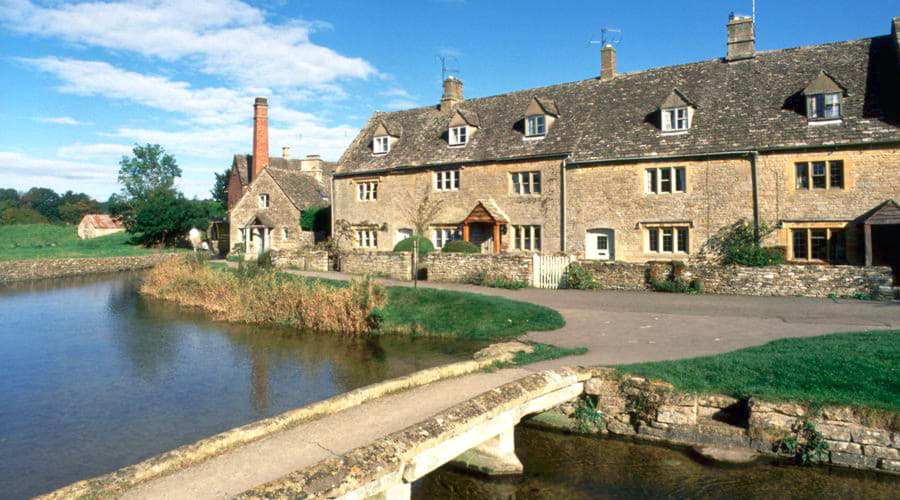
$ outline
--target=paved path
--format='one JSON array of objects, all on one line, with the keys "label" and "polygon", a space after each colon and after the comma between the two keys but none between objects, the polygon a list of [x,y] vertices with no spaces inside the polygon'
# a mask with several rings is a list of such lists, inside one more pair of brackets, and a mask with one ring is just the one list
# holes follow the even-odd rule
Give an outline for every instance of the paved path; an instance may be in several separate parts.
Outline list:
[{"label": "paved path", "polygon": [[[675,294],[643,292],[559,290],[534,289],[508,290],[449,283],[420,282],[418,286],[463,291],[493,295],[540,304],[558,310],[566,319],[566,326],[557,331],[527,333],[524,339],[566,347],[587,347],[590,351],[583,356],[566,358],[536,365],[540,369],[576,364],[585,365],[614,364],[675,359],[720,353],[761,344],[780,338],[879,329],[900,329],[900,302],[871,302],[793,297],[767,297]],[[336,279],[349,279],[353,276],[335,272],[323,273],[293,271],[299,274]],[[381,283],[399,286],[413,286],[409,282],[377,280]]]}]

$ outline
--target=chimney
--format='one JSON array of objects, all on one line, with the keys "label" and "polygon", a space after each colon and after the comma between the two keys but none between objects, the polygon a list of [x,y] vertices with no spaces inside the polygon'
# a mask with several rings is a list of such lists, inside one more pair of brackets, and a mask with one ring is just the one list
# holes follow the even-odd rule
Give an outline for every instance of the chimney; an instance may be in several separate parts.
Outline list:
[{"label": "chimney", "polygon": [[307,155],[306,158],[301,161],[301,171],[310,175],[320,182],[323,182],[323,163],[319,155]]},{"label": "chimney", "polygon": [[615,77],[617,73],[616,64],[616,48],[610,44],[605,44],[601,50],[601,80],[609,80]]},{"label": "chimney", "polygon": [[892,38],[894,45],[895,55],[897,63],[897,70],[900,71],[900,17],[893,17],[892,20],[891,38]]},{"label": "chimney", "polygon": [[460,80],[452,76],[448,76],[443,83],[443,94],[440,103],[440,110],[443,111],[451,108],[463,101],[463,85]]},{"label": "chimney", "polygon": [[282,147],[282,155],[283,159],[287,161],[290,160],[290,147],[284,146],[286,147]]},{"label": "chimney", "polygon": [[269,164],[268,141],[267,98],[263,97],[256,97],[254,105],[254,125],[251,172],[250,179],[251,181],[257,177],[262,168]]},{"label": "chimney", "polygon": [[753,58],[755,55],[755,34],[754,21],[751,17],[736,15],[732,12],[729,17],[729,21],[727,25],[727,54],[726,61],[733,61]]}]

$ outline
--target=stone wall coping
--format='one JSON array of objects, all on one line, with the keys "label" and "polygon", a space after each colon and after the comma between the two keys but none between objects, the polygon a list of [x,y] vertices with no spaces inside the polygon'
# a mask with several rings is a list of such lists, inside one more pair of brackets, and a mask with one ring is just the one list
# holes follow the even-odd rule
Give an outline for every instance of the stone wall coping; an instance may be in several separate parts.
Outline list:
[{"label": "stone wall coping", "polygon": [[0,283],[7,283],[21,281],[30,281],[126,271],[151,267],[167,259],[189,254],[183,253],[169,252],[135,256],[85,257],[15,260],[11,261],[0,261]]}]

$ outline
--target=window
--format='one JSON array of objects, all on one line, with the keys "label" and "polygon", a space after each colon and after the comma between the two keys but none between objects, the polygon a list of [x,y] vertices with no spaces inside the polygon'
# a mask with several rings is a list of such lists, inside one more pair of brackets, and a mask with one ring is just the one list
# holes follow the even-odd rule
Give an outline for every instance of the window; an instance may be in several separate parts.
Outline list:
[{"label": "window", "polygon": [[529,137],[544,136],[546,133],[546,117],[543,115],[536,115],[534,116],[530,116],[526,118],[526,136]]},{"label": "window", "polygon": [[647,193],[652,193],[657,194],[661,193],[686,192],[686,174],[685,167],[664,167],[662,168],[656,168],[646,169],[645,174],[646,181],[645,184]]},{"label": "window", "polygon": [[377,230],[373,229],[360,229],[356,231],[356,244],[357,248],[377,248]]},{"label": "window", "polygon": [[288,228],[284,227],[282,230],[282,239],[284,240],[288,240],[289,238],[289,232]]},{"label": "window", "polygon": [[260,194],[258,197],[258,207],[261,208],[268,208],[269,204],[269,199],[268,194]]},{"label": "window", "polygon": [[664,132],[675,131],[683,131],[689,129],[690,126],[688,108],[686,107],[667,109],[662,110],[662,128]]},{"label": "window", "polygon": [[390,140],[389,136],[380,136],[374,138],[373,143],[373,150],[375,154],[387,154],[390,150]]},{"label": "window", "polygon": [[541,172],[537,171],[533,172],[517,172],[511,174],[512,188],[514,194],[541,194]]},{"label": "window", "polygon": [[444,170],[444,171],[435,171],[435,191],[455,191],[459,190],[459,170]]},{"label": "window", "polygon": [[448,242],[461,239],[461,231],[457,228],[436,228],[433,232],[434,236],[433,241],[435,248],[440,249]]},{"label": "window", "polygon": [[357,183],[357,201],[373,201],[377,200],[378,188],[378,181],[366,181]]},{"label": "window", "polygon": [[648,228],[647,232],[648,236],[648,251],[652,253],[689,253],[689,227],[659,227],[657,228]]},{"label": "window", "polygon": [[803,228],[791,230],[791,238],[792,260],[815,261],[834,263],[842,263],[846,261],[846,233],[844,229],[836,228]]},{"label": "window", "polygon": [[539,251],[541,248],[541,226],[535,225],[518,225],[513,227],[513,236],[514,248],[518,250],[533,251]]},{"label": "window", "polygon": [[833,161],[803,162],[795,164],[795,185],[796,189],[843,189],[845,176],[843,160]]},{"label": "window", "polygon": [[819,94],[808,96],[809,118],[814,119],[840,119],[842,115],[841,112],[841,97],[840,93],[829,93],[825,94]]},{"label": "window", "polygon": [[449,133],[449,142],[451,146],[459,146],[467,144],[467,126],[459,126],[450,128]]}]

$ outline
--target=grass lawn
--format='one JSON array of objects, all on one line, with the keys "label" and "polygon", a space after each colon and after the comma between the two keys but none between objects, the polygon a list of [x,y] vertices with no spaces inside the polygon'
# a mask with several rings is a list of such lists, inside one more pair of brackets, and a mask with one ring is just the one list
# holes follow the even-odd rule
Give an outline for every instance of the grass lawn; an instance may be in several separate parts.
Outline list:
[{"label": "grass lawn", "polygon": [[622,365],[615,367],[623,372],[669,382],[680,390],[705,393],[721,393],[740,398],[754,396],[769,400],[793,400],[819,404],[857,405],[900,412],[900,330],[887,331],[833,334],[813,337],[782,339],[759,346],[717,355],[682,360]]},{"label": "grass lawn", "polygon": [[78,239],[76,226],[48,224],[26,224],[22,225],[0,225],[0,260],[14,260],[54,258],[130,256],[151,254],[158,251],[129,243],[133,235],[125,233],[119,233],[87,240]]}]

